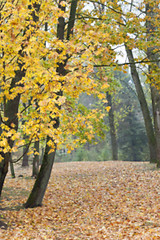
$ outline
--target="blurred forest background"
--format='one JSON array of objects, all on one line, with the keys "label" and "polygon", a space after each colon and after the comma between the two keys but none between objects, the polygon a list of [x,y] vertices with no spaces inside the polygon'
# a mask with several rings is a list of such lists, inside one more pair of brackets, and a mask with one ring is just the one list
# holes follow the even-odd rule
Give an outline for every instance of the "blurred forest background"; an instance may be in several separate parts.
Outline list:
[{"label": "blurred forest background", "polygon": [[[110,91],[115,93],[111,94],[112,102],[112,109],[114,116],[114,124],[118,151],[118,155],[117,159],[113,159],[112,148],[114,152],[115,150],[111,140],[111,127],[109,121],[109,113],[105,116],[106,128],[104,139],[98,139],[96,144],[91,143],[87,143],[83,146],[79,148],[74,150],[70,153],[67,153],[67,149],[64,148],[58,151],[56,155],[56,161],[60,162],[67,161],[103,161],[112,160],[135,161],[149,161],[149,153],[146,133],[142,114],[134,85],[132,81],[132,76],[128,73],[118,72],[114,74],[114,90]],[[90,96],[83,94],[80,99],[81,103],[87,107],[94,106],[96,99]],[[142,83],[145,94],[148,104],[151,110],[150,88],[145,83],[145,77],[141,74]],[[109,106],[109,100],[108,103]]]},{"label": "blurred forest background", "polygon": [[[102,138],[97,136],[97,138],[93,141],[88,142],[70,152],[69,153],[67,149],[64,145],[60,150],[57,150],[56,155],[55,162],[78,161],[106,161],[111,160],[134,161],[149,161],[149,153],[147,137],[142,113],[133,81],[129,71],[125,73],[123,72],[114,72],[111,77],[112,81],[112,90],[109,86],[109,90],[106,94],[107,103],[104,104],[111,107],[108,113],[105,118],[106,127]],[[90,95],[83,93],[81,96],[79,101],[82,105],[82,112],[84,107],[88,108],[93,108],[99,104],[99,108],[101,106],[97,99]],[[32,151],[35,146],[32,144],[29,149],[27,144],[23,148],[23,153],[24,155],[22,159],[19,163],[23,166],[27,166],[33,162],[33,154],[28,156],[28,152]],[[145,77],[140,71],[139,74],[141,77],[141,81],[145,95],[151,114],[152,112],[150,89],[149,85],[145,81]],[[41,163],[45,145],[45,141],[41,141],[39,147],[39,153],[40,163]],[[22,147],[13,157],[16,161],[22,154]],[[114,142],[112,142],[112,130],[113,126],[115,131],[114,134]],[[110,122],[110,113],[113,115]],[[24,138],[28,141],[27,136],[24,136]]]}]

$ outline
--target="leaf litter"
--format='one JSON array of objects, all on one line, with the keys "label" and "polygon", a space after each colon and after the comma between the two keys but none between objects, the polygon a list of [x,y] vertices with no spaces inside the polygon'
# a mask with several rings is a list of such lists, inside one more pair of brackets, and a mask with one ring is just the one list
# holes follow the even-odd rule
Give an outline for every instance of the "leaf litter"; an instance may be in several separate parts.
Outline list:
[{"label": "leaf litter", "polygon": [[42,207],[31,209],[24,209],[23,206],[34,183],[34,179],[31,178],[31,168],[26,168],[16,167],[16,175],[22,174],[24,177],[14,179],[8,174],[5,184],[1,200],[0,213],[0,218],[8,227],[4,229],[0,228],[0,239],[14,239],[12,240],[20,239],[29,240],[34,239],[41,240],[45,239],[58,240],[99,240],[108,239],[119,240],[123,239],[140,240],[147,240],[160,239],[160,171],[155,169],[154,166],[147,163],[112,161],[104,162],[81,162],[55,163],[53,169],[48,188],[43,203]]}]

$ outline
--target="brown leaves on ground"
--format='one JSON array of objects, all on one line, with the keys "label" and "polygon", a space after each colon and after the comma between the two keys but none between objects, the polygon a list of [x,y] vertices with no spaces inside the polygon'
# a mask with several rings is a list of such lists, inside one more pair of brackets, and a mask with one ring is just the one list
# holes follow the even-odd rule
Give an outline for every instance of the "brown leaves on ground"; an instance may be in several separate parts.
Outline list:
[{"label": "brown leaves on ground", "polygon": [[1,211],[0,220],[8,225],[8,229],[0,229],[0,239],[24,239],[29,240],[34,239],[41,240],[45,239],[58,240],[76,240],[87,239],[98,240],[105,239],[122,240],[128,239],[147,240],[160,239],[160,171],[154,169],[154,167],[148,163],[118,162],[108,161],[110,162],[83,162],[61,163],[56,163],[54,167],[48,188],[44,199],[43,206],[33,209],[23,209],[22,205],[25,201],[32,187],[34,180],[29,177],[30,172],[29,168],[26,173],[22,173],[23,170],[19,167],[19,173],[24,175],[23,178],[12,179],[8,174],[1,202]]}]

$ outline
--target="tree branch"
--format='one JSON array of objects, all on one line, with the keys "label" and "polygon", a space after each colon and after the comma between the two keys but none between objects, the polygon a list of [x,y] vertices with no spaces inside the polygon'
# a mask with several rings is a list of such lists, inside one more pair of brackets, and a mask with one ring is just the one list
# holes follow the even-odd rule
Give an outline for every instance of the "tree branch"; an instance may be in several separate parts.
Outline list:
[{"label": "tree branch", "polygon": [[148,60],[144,61],[146,60],[142,60],[140,61],[134,62],[120,63],[107,64],[97,65],[95,63],[94,67],[102,67],[117,66],[121,66],[130,65],[144,63],[150,63],[154,62],[152,63],[160,62],[160,60],[156,60],[150,61],[152,60]]},{"label": "tree branch", "polygon": [[21,160],[23,156],[27,153],[30,146],[32,142],[32,141],[34,134],[31,139],[27,145],[28,145],[26,149],[22,155],[16,160],[14,162],[12,159],[11,163],[16,163]]},{"label": "tree branch", "polygon": [[[89,0],[89,2],[96,3],[102,6],[107,7],[109,7],[107,8],[117,13],[125,16],[126,14],[115,9],[111,7],[110,7],[107,5],[103,3],[94,1],[95,0]],[[86,1],[84,0],[83,0],[81,1]]]}]

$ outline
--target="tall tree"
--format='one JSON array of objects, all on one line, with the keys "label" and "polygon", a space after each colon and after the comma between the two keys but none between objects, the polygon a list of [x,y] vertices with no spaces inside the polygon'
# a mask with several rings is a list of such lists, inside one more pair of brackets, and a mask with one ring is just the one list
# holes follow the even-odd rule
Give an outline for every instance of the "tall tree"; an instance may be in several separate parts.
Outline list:
[{"label": "tall tree", "polygon": [[[157,41],[157,37],[159,36],[159,1],[155,0],[157,1],[152,2],[148,2],[146,5],[146,12],[147,20],[146,18],[147,39],[148,43],[147,54],[148,60],[150,60],[150,63],[148,67],[149,75],[151,86],[152,97],[153,113],[155,130],[156,142],[157,163],[157,167],[160,167],[160,95],[159,80],[157,77],[159,74],[160,70],[159,55],[160,57],[159,51],[160,51],[159,47],[160,47]],[[151,42],[155,43],[151,45],[150,44]]]},{"label": "tall tree", "polygon": [[[148,109],[143,92],[143,90],[140,84],[138,73],[136,68],[138,64],[145,72],[145,67],[150,65],[150,67],[154,65],[154,69],[149,76],[146,70],[146,74],[152,79],[151,84],[155,85],[155,91],[158,86],[155,79],[157,72],[158,74],[158,69],[156,68],[154,63],[159,62],[158,58],[153,59],[153,48],[155,54],[155,45],[157,50],[159,49],[159,42],[156,43],[159,34],[158,13],[159,11],[157,6],[159,1],[148,0],[147,3],[151,7],[147,13],[151,15],[147,17],[145,8],[146,4],[146,1],[126,1],[115,1],[109,2],[105,1],[102,3],[98,2],[94,3],[101,6],[104,5],[104,13],[103,20],[105,17],[107,22],[109,18],[112,15],[109,22],[112,26],[114,30],[114,37],[117,38],[116,49],[117,53],[121,56],[121,48],[119,51],[120,46],[125,46],[129,61],[119,64],[120,65],[125,67],[130,66],[132,74],[136,87],[138,95],[143,112],[144,119],[149,143],[150,150],[151,162],[160,161],[158,160],[159,152],[156,157],[156,142],[154,133],[154,129],[152,124]],[[152,22],[152,28],[146,30],[146,19],[148,22]],[[158,103],[154,98],[153,105],[153,109],[155,109],[155,103],[158,107]],[[152,50],[149,58],[147,55],[147,49]],[[97,67],[102,67],[108,66],[101,63]],[[158,100],[158,92],[153,94]],[[153,31],[153,25],[156,26],[156,31]],[[137,54],[133,57],[133,51],[136,51]],[[157,127],[155,127],[156,132],[156,136],[158,136]],[[159,115],[154,112],[154,117]],[[109,33],[113,35],[111,31]],[[149,79],[148,77],[148,82],[150,82]]]},{"label": "tall tree", "polygon": [[[55,140],[53,138],[52,140],[50,136],[47,136],[47,139],[45,151],[40,171],[37,177],[37,179],[31,193],[25,205],[26,208],[40,206],[42,203],[43,198],[48,184],[54,161],[55,157],[56,149],[57,148]],[[71,4],[71,8],[69,21],[67,35],[67,39],[68,41],[72,32],[73,34],[73,30],[75,19],[77,4],[77,0],[72,0]],[[64,41],[65,25],[65,21],[64,17],[60,17],[58,20],[57,33],[57,38],[63,42]],[[66,72],[65,68],[67,61],[67,55],[66,58],[63,62],[58,62],[57,70],[57,74],[61,76],[65,76]],[[48,144],[51,139],[55,144],[55,147],[54,151],[50,154],[51,148]],[[63,6],[62,0],[60,0],[58,6],[61,11],[65,12],[65,6]],[[60,121],[58,117],[54,119],[55,123],[54,126],[55,128],[59,128]],[[58,97],[64,95],[60,87],[60,89],[57,93],[56,91],[57,97],[58,100]],[[57,49],[58,54],[61,54],[62,51],[59,49]]]},{"label": "tall tree", "polygon": [[147,103],[143,89],[141,83],[134,59],[133,55],[132,50],[127,47],[127,45],[125,45],[125,47],[128,59],[129,59],[131,72],[132,77],[136,90],[138,99],[140,103],[141,108],[143,115],[146,131],[148,139],[150,154],[150,161],[151,163],[155,163],[157,162],[156,145],[156,140],[153,126],[152,121]]},{"label": "tall tree", "polygon": [[[101,130],[103,115],[103,111],[96,109],[92,109],[83,111],[78,105],[78,98],[84,91],[88,94],[93,94],[101,98],[106,98],[102,91],[103,83],[97,82],[93,75],[94,61],[93,51],[95,50],[97,55],[103,52],[104,54],[103,61],[114,61],[114,56],[109,55],[105,55],[105,48],[102,46],[98,49],[97,44],[100,38],[100,34],[92,34],[97,31],[102,32],[98,25],[94,25],[94,19],[88,19],[88,24],[79,17],[81,13],[86,11],[84,2],[79,3],[77,14],[77,24],[74,35],[72,35],[75,21],[75,16],[77,1],[71,2],[71,8],[67,7],[64,13],[66,3],[62,0],[57,7],[57,3],[51,0],[44,1],[26,0],[19,1],[2,1],[1,10],[1,37],[2,35],[0,65],[3,73],[0,81],[2,92],[1,90],[0,100],[4,102],[4,113],[1,114],[1,125],[2,133],[0,137],[0,145],[2,153],[1,172],[3,176],[0,181],[2,190],[3,183],[8,169],[8,160],[4,160],[5,155],[8,157],[12,151],[16,151],[19,145],[24,145],[24,141],[20,137],[22,133],[27,135],[29,143],[35,142],[38,139],[47,139],[45,155],[40,173],[41,177],[45,171],[44,164],[47,168],[45,182],[39,201],[35,204],[40,204],[47,184],[53,163],[55,151],[56,147],[60,148],[62,144],[67,143],[68,150],[74,149],[80,143],[85,143],[88,139],[92,139]],[[44,26],[47,21],[49,28],[49,32],[44,31]],[[24,109],[22,104],[31,101]],[[30,108],[29,114],[25,114],[26,108]],[[64,29],[68,26],[67,33]],[[61,118],[61,126],[58,125]],[[84,27],[88,30],[84,32]],[[38,104],[38,109],[36,106],[36,101]],[[26,121],[22,124],[22,119]],[[44,160],[49,158],[53,160]],[[59,28],[56,29],[57,23]],[[47,48],[44,44],[47,43]],[[20,123],[18,127],[18,120]]]},{"label": "tall tree", "polygon": [[[11,162],[11,153],[13,146],[15,138],[14,134],[16,134],[18,127],[18,117],[17,117],[21,94],[19,91],[19,87],[24,86],[20,82],[25,76],[26,72],[25,61],[22,60],[26,55],[26,50],[27,42],[30,38],[33,31],[30,31],[30,27],[33,27],[33,22],[37,22],[36,13],[34,12],[38,11],[37,6],[33,5],[32,11],[30,11],[31,5],[28,4],[21,8],[19,4],[16,4],[13,0],[12,4],[11,2],[1,1],[1,12],[0,16],[1,20],[1,25],[2,41],[1,46],[2,52],[1,57],[2,77],[1,82],[2,96],[1,96],[4,106],[4,110],[3,117],[1,114],[1,127],[2,131],[1,135],[2,143],[5,139],[6,144],[1,144],[2,148],[1,154],[0,171],[0,196],[1,194],[5,178],[8,171],[8,163]],[[20,22],[19,15],[21,19],[22,17],[21,12],[25,12],[27,7],[27,11],[24,18],[28,19],[27,20],[27,25],[24,21]],[[17,39],[19,35],[22,35],[22,39]],[[14,46],[15,41],[17,47]],[[7,34],[6,29],[8,29],[8,33]],[[7,9],[7,15],[5,14]],[[10,56],[12,52],[12,58]]]}]

